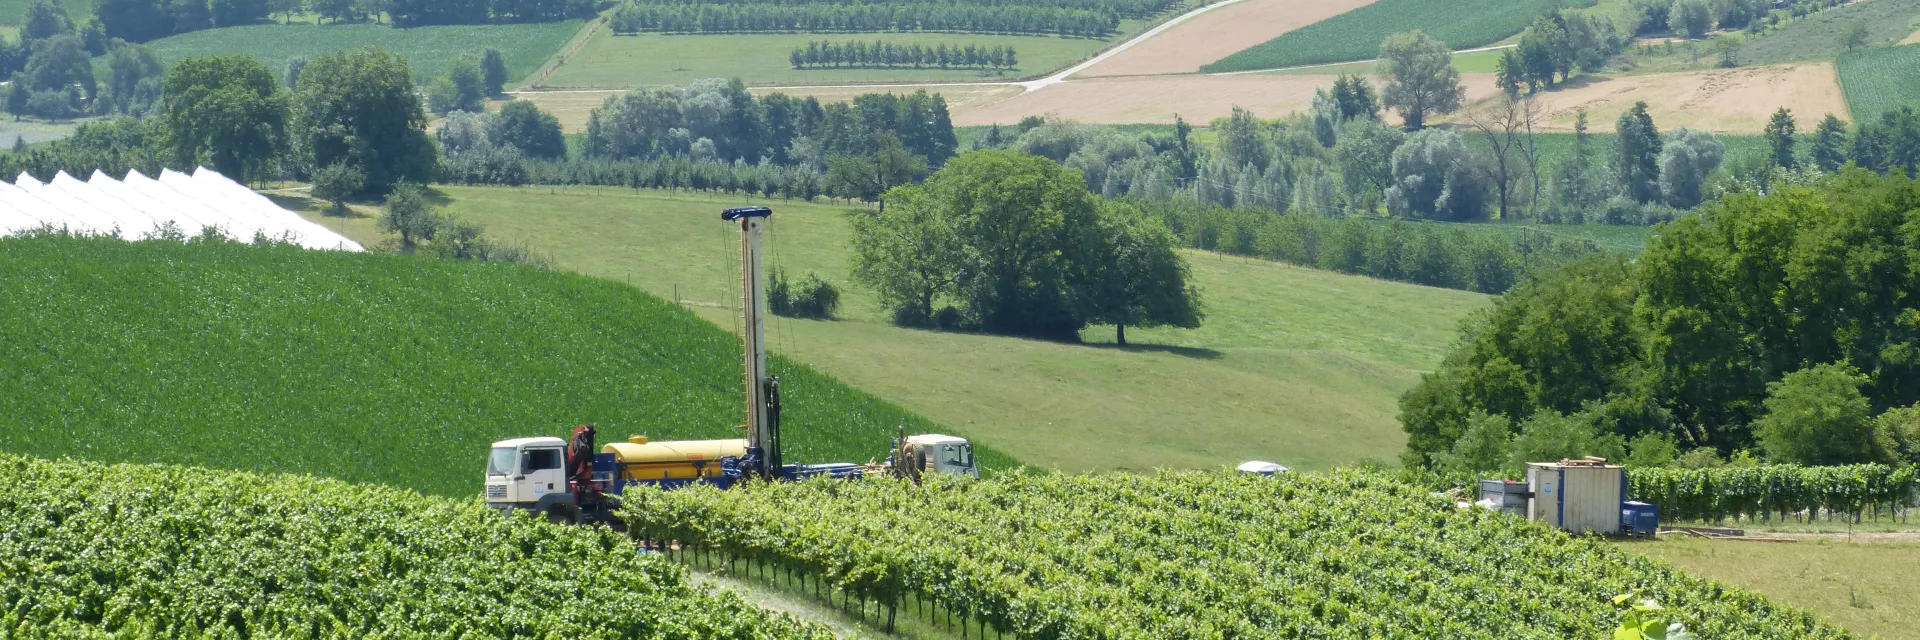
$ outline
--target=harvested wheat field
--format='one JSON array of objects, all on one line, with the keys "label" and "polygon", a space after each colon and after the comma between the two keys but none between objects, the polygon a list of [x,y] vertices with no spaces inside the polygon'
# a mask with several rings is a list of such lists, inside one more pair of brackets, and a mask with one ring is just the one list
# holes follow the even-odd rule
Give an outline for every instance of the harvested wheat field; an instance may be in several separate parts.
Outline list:
[{"label": "harvested wheat field", "polygon": [[[1229,115],[1234,106],[1243,107],[1262,117],[1275,117],[1309,108],[1315,88],[1330,87],[1336,76],[1250,74],[1230,76],[1188,76],[1116,77],[1073,80],[972,109],[954,110],[953,121],[958,126],[1014,123],[1026,116],[1042,115],[1102,124],[1172,123],[1176,114],[1189,122],[1199,124]],[[1492,74],[1466,74],[1463,78],[1473,99],[1496,94]]]},{"label": "harvested wheat field", "polygon": [[1636,101],[1645,101],[1656,125],[1663,131],[1682,126],[1720,133],[1761,134],[1771,114],[1781,106],[1790,110],[1803,122],[1814,122],[1829,112],[1844,119],[1849,113],[1831,63],[1804,63],[1800,64],[1614,77],[1588,77],[1576,79],[1572,86],[1539,94],[1548,130],[1572,130],[1579,108],[1587,108],[1591,128],[1609,129],[1621,113],[1631,108]]},{"label": "harvested wheat field", "polygon": [[1920,30],[1918,30],[1903,39],[1898,43],[1899,45],[1916,44],[1920,44]]},{"label": "harvested wheat field", "polygon": [[1077,77],[1144,75],[1197,72],[1201,66],[1272,39],[1285,33],[1368,4],[1375,0],[1243,0],[1235,4],[1210,11],[1173,27],[1079,73]]},{"label": "harvested wheat field", "polygon": [[[613,90],[582,90],[578,91],[551,91],[515,93],[512,98],[532,102],[541,109],[555,115],[566,133],[584,132],[591,112],[602,106],[606,99],[624,92]],[[924,87],[928,92],[942,94],[948,102],[950,113],[979,108],[1018,94],[1024,89],[1016,85],[982,85],[975,86],[961,85]],[[848,101],[859,95],[869,93],[910,93],[924,88],[912,86],[851,86],[847,87],[756,87],[748,89],[755,95],[779,92],[795,96],[813,96],[823,102]],[[490,109],[497,110],[501,102],[488,104]]]},{"label": "harvested wheat field", "polygon": [[930,93],[943,95],[950,113],[982,107],[1022,93],[1023,88],[1017,85],[1001,84],[980,84],[976,85],[914,86],[886,86],[880,85],[833,87],[751,87],[750,92],[757,95],[779,92],[798,97],[813,97],[824,103],[849,101],[860,95],[874,93],[910,94],[922,89]]}]

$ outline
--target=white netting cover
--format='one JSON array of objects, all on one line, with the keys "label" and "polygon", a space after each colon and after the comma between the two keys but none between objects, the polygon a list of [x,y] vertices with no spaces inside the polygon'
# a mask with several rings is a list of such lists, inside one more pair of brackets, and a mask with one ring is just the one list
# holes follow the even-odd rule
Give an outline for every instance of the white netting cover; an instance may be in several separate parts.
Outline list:
[{"label": "white netting cover", "polygon": [[45,184],[22,172],[13,183],[0,182],[0,237],[46,226],[85,234],[114,235],[131,240],[160,236],[166,228],[191,237],[211,226],[235,240],[250,241],[259,234],[275,240],[283,239],[311,249],[362,251],[361,245],[277,205],[269,199],[207,168],[198,168],[190,175],[165,169],[157,180],[131,170],[123,180],[116,180],[96,170],[85,182],[61,172]]}]

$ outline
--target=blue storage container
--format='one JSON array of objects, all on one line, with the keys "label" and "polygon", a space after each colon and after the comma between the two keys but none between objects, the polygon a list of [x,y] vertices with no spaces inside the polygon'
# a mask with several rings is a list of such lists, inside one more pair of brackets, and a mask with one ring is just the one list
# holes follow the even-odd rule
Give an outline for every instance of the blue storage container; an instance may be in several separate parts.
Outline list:
[{"label": "blue storage container", "polygon": [[1622,520],[1623,532],[1630,536],[1635,536],[1652,538],[1656,536],[1658,529],[1658,509],[1657,505],[1636,501],[1627,501],[1622,504]]}]

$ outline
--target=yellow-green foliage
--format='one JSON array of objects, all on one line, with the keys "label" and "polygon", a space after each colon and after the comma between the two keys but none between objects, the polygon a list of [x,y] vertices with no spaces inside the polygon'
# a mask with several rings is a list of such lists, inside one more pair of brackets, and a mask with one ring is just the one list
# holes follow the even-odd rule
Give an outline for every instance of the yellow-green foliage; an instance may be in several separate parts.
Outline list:
[{"label": "yellow-green foliage", "polygon": [[1344,471],[1327,474],[1250,476],[1229,472],[1030,476],[1020,472],[981,482],[937,481],[923,487],[887,480],[760,485],[729,492],[702,490],[628,492],[633,535],[666,538],[791,570],[882,602],[899,602],[908,593],[1015,636],[1050,638],[1310,637],[1315,638],[1600,638],[1620,623],[1610,598],[1635,589],[1658,600],[1699,637],[1719,640],[1848,638],[1848,633],[1755,595],[1691,577],[1613,548],[1593,537],[1576,537],[1481,508],[1460,509],[1449,500],[1368,472]]},{"label": "yellow-green foliage", "polygon": [[209,471],[172,466],[53,462],[0,454],[0,635],[12,638],[374,638],[378,637],[747,639],[832,637],[824,630],[756,609],[738,597],[691,585],[683,572],[655,556],[637,554],[626,538],[602,529],[559,526],[526,517],[504,518],[473,499],[449,500],[407,491],[298,476]]}]

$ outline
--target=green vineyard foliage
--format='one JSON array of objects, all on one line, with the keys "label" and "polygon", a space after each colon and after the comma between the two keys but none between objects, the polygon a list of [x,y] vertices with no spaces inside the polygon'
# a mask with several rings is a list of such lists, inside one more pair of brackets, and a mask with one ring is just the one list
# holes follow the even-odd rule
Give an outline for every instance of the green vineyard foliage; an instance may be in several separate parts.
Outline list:
[{"label": "green vineyard foliage", "polygon": [[1326,474],[1259,477],[1220,472],[1164,472],[1157,475],[1007,475],[981,482],[935,480],[922,487],[882,479],[755,485],[727,492],[703,489],[627,492],[633,535],[760,563],[881,603],[931,602],[977,624],[1023,638],[1603,638],[1621,622],[1610,598],[1633,591],[1661,601],[1676,621],[1706,639],[1851,638],[1801,611],[1772,604],[1757,595],[1691,577],[1591,537],[1576,537],[1482,509],[1462,509],[1446,498],[1378,473],[1350,470]]},{"label": "green vineyard foliage", "polygon": [[1630,493],[1635,499],[1660,506],[1662,520],[1719,520],[1730,517],[1779,518],[1802,511],[1857,515],[1877,507],[1887,514],[1910,507],[1915,496],[1916,468],[1866,464],[1845,466],[1804,467],[1793,465],[1773,465],[1703,469],[1677,469],[1655,468],[1629,470]]},{"label": "green vineyard foliage", "polygon": [[[0,451],[48,457],[72,456],[108,462],[155,462],[268,472],[296,472],[404,487],[438,495],[478,495],[488,444],[509,437],[567,434],[574,424],[595,423],[607,439],[645,433],[658,440],[741,437],[741,345],[729,330],[622,283],[513,265],[245,244],[39,237],[0,239],[0,389]],[[783,381],[787,460],[802,462],[865,461],[882,451],[900,424],[912,432],[941,431],[926,420],[785,358],[772,357],[769,366]],[[980,459],[988,469],[1012,466],[1007,458],[987,449]]]},{"label": "green vineyard foliage", "polygon": [[156,465],[109,465],[0,455],[0,638],[609,638],[708,639],[831,638],[825,630],[760,610],[738,597],[691,584],[682,570],[657,556],[639,554],[625,537],[605,530],[555,525],[530,518],[504,518],[473,499],[451,500],[403,490],[287,475],[259,475]]}]

